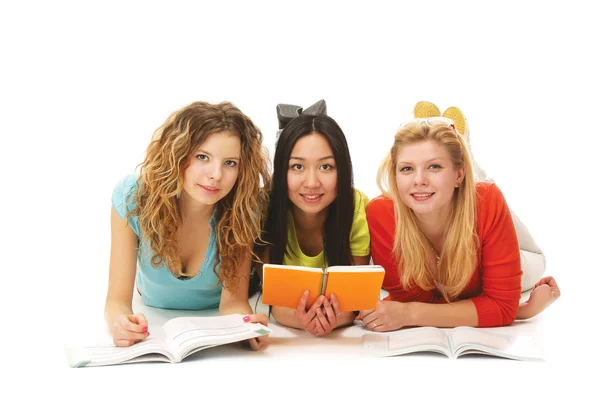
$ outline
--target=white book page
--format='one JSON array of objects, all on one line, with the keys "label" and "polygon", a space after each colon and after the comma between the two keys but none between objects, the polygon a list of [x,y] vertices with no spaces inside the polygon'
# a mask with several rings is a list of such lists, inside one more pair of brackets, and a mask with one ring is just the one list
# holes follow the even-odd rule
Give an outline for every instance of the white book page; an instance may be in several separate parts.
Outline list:
[{"label": "white book page", "polygon": [[273,264],[264,264],[263,267],[263,274],[266,269],[272,268],[270,269],[286,269],[304,271],[322,274],[323,270],[320,268],[309,267],[301,266],[277,265]]},{"label": "white book page", "polygon": [[88,345],[66,346],[67,357],[72,367],[94,366],[111,365],[125,363],[130,360],[132,360],[144,355],[153,354],[155,359],[169,362],[172,358],[160,339],[150,337],[131,346],[125,347],[118,347],[111,343]]},{"label": "white book page", "polygon": [[450,357],[450,351],[447,334],[444,330],[432,327],[420,327],[418,328],[411,328],[387,334],[367,334],[363,335],[362,344],[362,350],[366,355],[375,356],[390,356],[427,351],[440,353]]},{"label": "white book page", "polygon": [[180,361],[187,355],[200,350],[218,345],[235,342],[270,332],[270,330],[260,324],[247,323],[243,322],[243,316],[239,314],[231,314],[233,315],[209,317],[181,317],[172,319],[165,323],[162,328],[165,333],[165,338],[167,348],[175,355],[177,360]]},{"label": "white book page", "polygon": [[327,268],[327,272],[380,272],[384,271],[383,267],[376,265],[355,265],[351,266],[331,266]]},{"label": "white book page", "polygon": [[543,360],[543,353],[539,345],[534,341],[532,337],[523,335],[502,333],[485,330],[481,328],[462,327],[453,328],[450,338],[451,343],[455,357],[466,354],[487,354],[495,356],[520,360]]}]

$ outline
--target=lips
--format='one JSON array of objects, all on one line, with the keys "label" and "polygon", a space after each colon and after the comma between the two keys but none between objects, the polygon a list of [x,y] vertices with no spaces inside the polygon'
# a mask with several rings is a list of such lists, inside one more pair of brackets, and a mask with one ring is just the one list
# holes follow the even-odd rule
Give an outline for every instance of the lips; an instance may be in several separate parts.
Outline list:
[{"label": "lips", "polygon": [[303,197],[310,200],[314,200],[324,195],[322,194],[299,194]]},{"label": "lips", "polygon": [[216,193],[221,189],[211,186],[209,186],[199,185],[200,188],[207,193],[212,194]]},{"label": "lips", "polygon": [[412,193],[411,196],[417,201],[425,201],[431,198],[435,193],[431,192],[423,192],[419,193]]},{"label": "lips", "polygon": [[324,195],[324,194],[320,193],[322,194],[300,194],[300,195],[303,199],[305,203],[316,203],[320,202],[320,201]]}]

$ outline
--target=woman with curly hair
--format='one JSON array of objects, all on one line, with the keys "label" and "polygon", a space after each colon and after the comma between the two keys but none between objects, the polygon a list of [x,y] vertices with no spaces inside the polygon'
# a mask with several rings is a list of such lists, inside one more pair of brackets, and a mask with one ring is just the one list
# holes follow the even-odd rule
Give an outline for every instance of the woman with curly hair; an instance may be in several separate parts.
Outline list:
[{"label": "woman with curly hair", "polygon": [[[218,308],[221,315],[237,313],[246,314],[245,321],[268,324],[267,315],[254,314],[247,300],[252,258],[257,259],[253,249],[260,232],[265,198],[260,184],[270,185],[267,156],[262,145],[262,133],[249,118],[231,103],[210,104],[205,102],[194,102],[172,114],[154,134],[140,168],[139,176],[131,175],[124,177],[116,186],[112,196],[109,286],[105,306],[105,318],[116,346],[128,346],[146,338],[148,324],[143,314],[132,314],[132,298],[134,283],[145,305],[158,308],[198,310]],[[249,340],[251,348],[257,351],[266,347],[267,336]]]}]

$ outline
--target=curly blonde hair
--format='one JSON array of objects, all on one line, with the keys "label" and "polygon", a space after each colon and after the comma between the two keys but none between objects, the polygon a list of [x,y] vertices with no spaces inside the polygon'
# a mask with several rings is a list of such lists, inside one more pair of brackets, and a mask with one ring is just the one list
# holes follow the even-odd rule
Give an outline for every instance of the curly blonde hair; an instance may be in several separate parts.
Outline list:
[{"label": "curly blonde hair", "polygon": [[464,168],[465,176],[459,187],[455,189],[452,211],[438,267],[439,279],[443,285],[441,292],[447,302],[457,297],[467,285],[477,264],[479,247],[479,240],[477,232],[477,195],[473,167],[467,145],[461,135],[450,125],[442,120],[438,122],[432,118],[433,123],[425,123],[420,119],[413,120],[403,125],[396,133],[393,146],[379,168],[377,179],[378,186],[385,196],[393,200],[397,223],[393,248],[394,254],[399,263],[398,268],[402,286],[410,288],[413,283],[425,290],[435,289],[434,278],[427,267],[427,254],[431,244],[418,227],[414,212],[402,202],[396,184],[397,156],[404,145],[433,139],[447,150],[455,168]]},{"label": "curly blonde hair", "polygon": [[151,249],[154,253],[151,262],[153,267],[159,267],[166,261],[173,274],[178,277],[185,276],[179,254],[180,250],[177,240],[178,225],[181,220],[181,213],[176,200],[183,187],[183,173],[189,164],[192,153],[214,133],[229,131],[237,134],[241,143],[241,153],[238,178],[233,188],[217,205],[216,215],[217,223],[217,248],[221,263],[220,269],[216,271],[217,265],[213,266],[221,284],[228,289],[234,289],[238,285],[237,266],[250,258],[259,259],[252,248],[259,237],[267,199],[263,187],[270,187],[269,157],[262,145],[263,135],[251,120],[229,101],[216,104],[195,102],[170,115],[164,124],[155,131],[148,147],[144,161],[138,165],[140,169],[138,188],[134,197],[135,207],[128,215],[137,214],[143,237],[148,240]]}]

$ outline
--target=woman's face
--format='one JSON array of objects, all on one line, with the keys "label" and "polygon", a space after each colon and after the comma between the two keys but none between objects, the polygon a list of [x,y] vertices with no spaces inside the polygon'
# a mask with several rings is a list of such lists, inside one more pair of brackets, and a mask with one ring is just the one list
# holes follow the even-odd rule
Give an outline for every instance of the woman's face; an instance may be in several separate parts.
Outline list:
[{"label": "woman's face", "polygon": [[288,196],[294,207],[308,214],[318,214],[325,210],[335,199],[337,195],[337,170],[333,152],[324,136],[317,133],[312,133],[302,137],[295,143],[289,159],[287,176]]},{"label": "woman's face", "polygon": [[464,169],[455,167],[446,148],[434,140],[426,140],[420,142],[404,145],[397,154],[396,160],[396,184],[401,201],[415,212],[416,216],[438,215],[442,212],[451,210],[455,188],[459,186],[464,176]]},{"label": "woman's face", "polygon": [[184,173],[183,192],[195,201],[203,205],[213,205],[226,196],[234,186],[238,178],[241,153],[241,143],[239,137],[233,132],[226,131],[211,134],[206,141],[199,146],[190,157],[190,162]]}]

